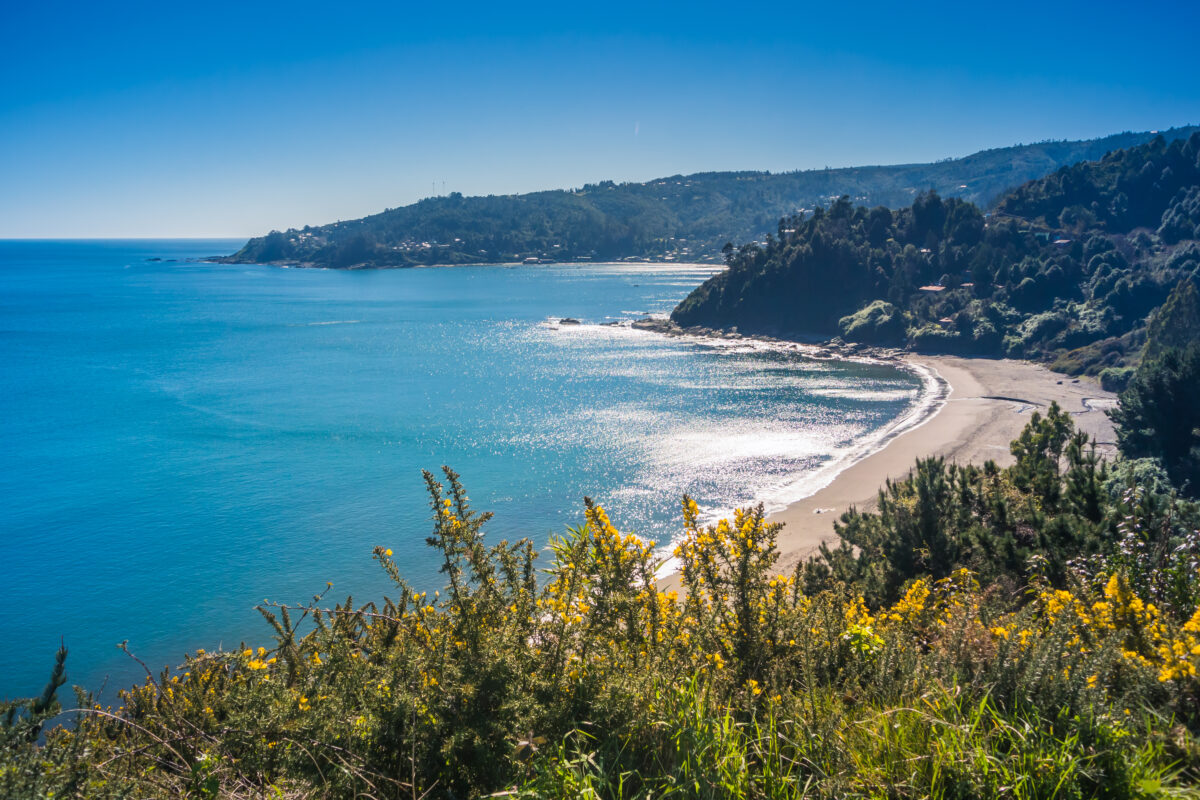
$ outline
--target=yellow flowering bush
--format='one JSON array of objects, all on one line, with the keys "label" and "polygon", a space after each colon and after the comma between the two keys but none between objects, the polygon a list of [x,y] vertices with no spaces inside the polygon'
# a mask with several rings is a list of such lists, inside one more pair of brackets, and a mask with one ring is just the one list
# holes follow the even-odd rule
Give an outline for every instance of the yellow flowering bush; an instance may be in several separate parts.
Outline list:
[{"label": "yellow flowering bush", "polygon": [[705,525],[692,498],[683,498],[677,577],[659,580],[661,554],[654,544],[618,530],[602,507],[586,499],[582,524],[553,540],[544,567],[529,541],[484,543],[485,514],[475,513],[455,473],[446,469],[446,485],[427,475],[433,531],[427,542],[441,554],[445,589],[421,592],[405,582],[387,546],[373,554],[396,585],[395,597],[368,604],[326,601],[330,585],[307,606],[263,606],[275,642],[189,656],[184,663],[121,693],[117,709],[82,704],[74,729],[53,729],[41,746],[17,721],[42,717],[16,707],[4,735],[13,765],[0,771],[0,795],[23,796],[30,785],[97,796],[283,796],[362,797],[607,796],[611,797],[998,796],[1022,786],[1017,796],[1140,796],[1141,787],[1196,777],[1192,733],[1168,727],[1141,709],[1156,708],[1192,725],[1200,647],[1200,608],[1168,614],[1137,595],[1119,575],[1062,589],[1034,579],[1025,593],[1002,593],[965,567],[900,583],[891,602],[873,602],[859,585],[842,583],[805,593],[804,569],[778,574],[777,527],[758,506]]}]

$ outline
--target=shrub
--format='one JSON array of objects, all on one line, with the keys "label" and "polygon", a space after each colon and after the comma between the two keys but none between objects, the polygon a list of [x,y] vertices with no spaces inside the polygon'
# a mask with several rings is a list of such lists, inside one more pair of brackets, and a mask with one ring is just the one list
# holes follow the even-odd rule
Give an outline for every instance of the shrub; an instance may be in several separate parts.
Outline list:
[{"label": "shrub", "polygon": [[10,706],[4,719],[0,787],[3,796],[456,797],[516,796],[697,797],[1133,797],[1185,788],[1200,778],[1195,728],[1200,727],[1200,604],[1196,584],[1195,511],[1175,497],[1113,490],[1113,484],[1061,412],[1053,407],[1012,445],[1017,464],[1006,470],[921,462],[914,477],[888,485],[878,515],[847,514],[841,530],[862,545],[829,552],[790,575],[778,575],[777,525],[768,523],[761,507],[738,511],[732,520],[702,526],[695,502],[684,497],[678,591],[658,584],[654,545],[615,529],[602,508],[585,500],[583,525],[554,540],[543,568],[529,542],[485,544],[486,514],[476,513],[452,470],[443,485],[427,474],[433,531],[427,542],[442,555],[445,589],[430,596],[405,583],[390,550],[379,546],[374,556],[396,584],[396,597],[379,603],[327,602],[323,593],[304,606],[263,606],[274,643],[189,656],[180,672],[167,671],[121,693],[121,708],[98,708],[81,699],[74,728],[37,733],[50,720],[67,653],[61,651],[47,691],[37,700]]},{"label": "shrub", "polygon": [[1131,367],[1109,367],[1100,371],[1099,378],[1101,386],[1104,390],[1116,393],[1120,393],[1126,389],[1136,370]]},{"label": "shrub", "polygon": [[1200,344],[1191,344],[1187,349],[1167,348],[1158,357],[1144,362],[1119,398],[1119,406],[1109,413],[1117,427],[1118,446],[1126,458],[1154,457],[1161,460],[1175,485],[1193,497],[1200,493]]},{"label": "shrub", "polygon": [[876,299],[853,314],[841,318],[839,325],[842,335],[847,341],[881,344],[898,344],[904,339],[905,324],[903,315],[893,304]]}]

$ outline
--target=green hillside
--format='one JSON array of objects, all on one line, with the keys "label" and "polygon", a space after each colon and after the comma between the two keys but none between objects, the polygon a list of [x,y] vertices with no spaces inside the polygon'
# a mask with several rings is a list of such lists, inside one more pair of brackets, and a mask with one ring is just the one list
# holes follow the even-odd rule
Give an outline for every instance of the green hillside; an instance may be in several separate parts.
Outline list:
[{"label": "green hillside", "polygon": [[[1125,133],[1094,140],[1042,143],[995,149],[931,164],[844,168],[773,174],[766,172],[713,172],[663,178],[641,183],[602,182],[573,190],[554,190],[521,195],[467,197],[454,193],[356,220],[278,232],[255,238],[227,260],[235,262],[298,264],[341,268],[508,262],[525,260],[642,259],[717,260],[724,242],[763,239],[779,218],[824,205],[844,194],[859,204],[905,207],[925,190],[986,206],[1007,189],[1079,161],[1097,159],[1112,150],[1138,145],[1155,138],[1153,133]],[[1190,127],[1163,132],[1169,138],[1185,138],[1198,128]]]},{"label": "green hillside", "polygon": [[846,196],[808,215],[784,218],[764,246],[754,242],[726,252],[730,268],[696,289],[672,314],[681,326],[738,327],[740,331],[780,335],[840,335],[852,341],[909,346],[920,350],[1023,357],[1050,361],[1066,372],[1094,372],[1125,367],[1140,355],[1147,317],[1182,280],[1196,278],[1200,260],[1200,134],[1195,133],[1186,142],[1158,137],[1146,144],[1108,154],[1103,159],[1062,168],[1003,196],[991,215],[965,200],[924,192],[906,209],[856,206]]}]

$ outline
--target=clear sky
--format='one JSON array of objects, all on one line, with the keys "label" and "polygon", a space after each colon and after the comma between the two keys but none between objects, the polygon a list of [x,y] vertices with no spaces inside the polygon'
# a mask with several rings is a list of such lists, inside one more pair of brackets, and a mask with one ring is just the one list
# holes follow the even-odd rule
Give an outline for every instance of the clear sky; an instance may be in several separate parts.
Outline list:
[{"label": "clear sky", "polygon": [[6,2],[0,10],[0,237],[238,236],[353,218],[439,193],[498,194],[711,170],[808,168],[929,161],[1022,142],[1091,137],[1200,122],[1197,46],[1200,2],[920,2],[663,3],[341,2],[41,2]]}]

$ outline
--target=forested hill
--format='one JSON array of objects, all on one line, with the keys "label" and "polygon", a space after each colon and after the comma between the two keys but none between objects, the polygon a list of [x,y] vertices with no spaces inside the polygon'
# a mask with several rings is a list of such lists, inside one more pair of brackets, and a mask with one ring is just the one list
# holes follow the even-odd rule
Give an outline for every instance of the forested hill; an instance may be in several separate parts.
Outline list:
[{"label": "forested hill", "polygon": [[730,268],[704,283],[675,309],[672,320],[683,326],[738,327],[740,331],[788,335],[840,335],[850,341],[907,346],[922,350],[1026,357],[1049,361],[1063,371],[1096,373],[1110,367],[1114,383],[1141,352],[1148,317],[1178,286],[1181,299],[1169,306],[1178,319],[1165,327],[1184,339],[1200,336],[1196,293],[1185,285],[1200,278],[1200,132],[1185,141],[1157,137],[1147,144],[1107,154],[1100,160],[1066,167],[1005,194],[990,215],[965,200],[924,193],[907,209],[856,206],[846,196],[809,215],[785,217],[763,247],[754,242],[726,252]]},{"label": "forested hill", "polygon": [[[252,240],[229,261],[300,264],[341,268],[506,262],[526,260],[642,259],[717,260],[724,242],[763,239],[779,218],[822,205],[844,194],[855,202],[896,208],[909,205],[920,192],[931,189],[946,197],[957,197],[986,206],[1005,190],[1069,164],[1097,158],[1114,149],[1138,145],[1154,138],[1153,133],[1125,133],[1094,140],[1038,143],[984,151],[967,157],[928,164],[831,169],[775,174],[763,172],[712,172],[625,184],[604,182],[569,191],[555,190],[522,195],[467,197],[455,193],[352,221],[272,233]],[[1170,138],[1185,138],[1198,128],[1177,128],[1163,133]]]}]

